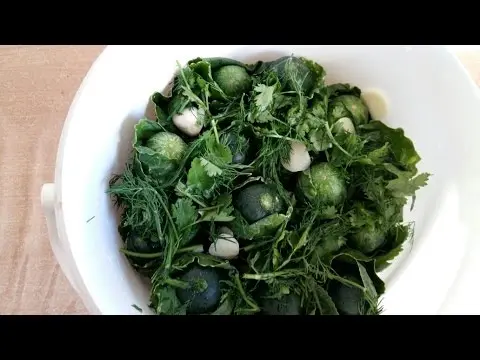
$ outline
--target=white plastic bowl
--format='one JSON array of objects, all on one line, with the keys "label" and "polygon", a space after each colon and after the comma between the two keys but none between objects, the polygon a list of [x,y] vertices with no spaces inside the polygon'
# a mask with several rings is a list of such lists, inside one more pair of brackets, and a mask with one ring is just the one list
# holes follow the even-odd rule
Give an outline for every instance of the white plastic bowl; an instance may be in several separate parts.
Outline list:
[{"label": "white plastic bowl", "polygon": [[148,308],[149,285],[137,275],[119,251],[121,244],[117,231],[117,216],[111,200],[105,193],[111,174],[122,169],[130,151],[134,124],[144,115],[151,94],[164,88],[172,77],[178,59],[181,63],[199,56],[224,56],[246,61],[269,60],[291,53],[312,58],[326,67],[328,82],[348,82],[363,88],[381,88],[387,95],[391,104],[386,122],[390,125],[403,127],[416,146],[423,159],[419,168],[434,174],[428,186],[419,192],[415,209],[412,213],[406,212],[407,217],[416,221],[416,234],[412,248],[406,250],[388,270],[380,275],[385,279],[387,290],[383,300],[385,314],[411,314],[480,313],[480,287],[477,276],[480,272],[480,261],[475,264],[475,256],[480,256],[480,245],[477,240],[478,231],[480,162],[476,159],[480,149],[480,101],[477,88],[457,59],[444,47],[426,46],[299,46],[293,45],[229,46],[109,46],[93,65],[78,91],[67,118],[59,146],[54,184],[45,184],[42,190],[42,202],[46,216],[53,250],[63,270],[89,310],[94,314],[139,314],[132,304],[140,306],[145,314],[151,313]]}]

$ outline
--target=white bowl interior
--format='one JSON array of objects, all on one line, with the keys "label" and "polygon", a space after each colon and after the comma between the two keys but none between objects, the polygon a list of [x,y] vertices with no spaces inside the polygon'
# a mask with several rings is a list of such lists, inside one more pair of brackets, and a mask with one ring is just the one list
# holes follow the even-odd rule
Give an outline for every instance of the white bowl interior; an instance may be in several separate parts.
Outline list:
[{"label": "white bowl interior", "polygon": [[[58,164],[56,182],[59,184],[66,232],[77,268],[88,292],[102,314],[138,314],[132,305],[137,304],[148,314],[149,285],[138,276],[119,252],[121,241],[117,233],[117,216],[111,200],[105,193],[111,175],[122,170],[131,149],[133,126],[145,113],[150,95],[155,91],[161,91],[171,79],[177,60],[182,63],[199,56],[224,56],[246,61],[267,60],[291,53],[308,57],[321,63],[327,69],[327,82],[347,82],[362,88],[380,88],[386,93],[391,104],[389,114],[384,121],[390,125],[403,127],[416,146],[422,158],[420,169],[434,174],[428,186],[419,192],[414,212],[406,212],[407,219],[416,220],[414,246],[382,275],[386,281],[387,291],[384,301],[386,313],[438,312],[445,295],[441,282],[430,281],[428,286],[422,285],[422,279],[430,279],[435,273],[451,283],[455,279],[442,274],[442,262],[446,259],[459,265],[464,252],[458,249],[458,254],[433,249],[433,243],[448,242],[448,235],[459,230],[443,219],[459,219],[459,188],[455,174],[463,170],[464,165],[459,154],[466,151],[459,140],[461,127],[456,126],[456,120],[463,105],[463,120],[473,121],[479,106],[472,110],[473,96],[466,76],[454,57],[439,47],[367,46],[276,46],[131,46],[109,47],[93,67],[71,112],[64,132],[62,161]],[[422,266],[432,255],[439,260],[426,269]],[[417,291],[415,301],[402,295],[411,290]],[[413,276],[419,281],[410,283]],[[457,147],[449,146],[456,141]]]}]

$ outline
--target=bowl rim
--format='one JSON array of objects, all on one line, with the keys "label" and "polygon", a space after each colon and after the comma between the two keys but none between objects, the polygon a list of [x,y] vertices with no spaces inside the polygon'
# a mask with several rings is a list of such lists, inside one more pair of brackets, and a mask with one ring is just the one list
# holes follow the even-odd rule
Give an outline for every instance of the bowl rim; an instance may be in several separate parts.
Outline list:
[{"label": "bowl rim", "polygon": [[[88,290],[88,284],[86,284],[82,275],[78,270],[75,258],[70,249],[70,243],[67,226],[64,219],[62,203],[63,195],[63,182],[62,175],[65,145],[71,133],[70,128],[80,100],[84,95],[86,89],[88,89],[92,81],[100,72],[103,63],[107,62],[110,58],[114,57],[118,48],[123,47],[123,45],[109,45],[104,48],[92,64],[81,83],[72,101],[67,114],[65,120],[58,145],[55,166],[55,173],[54,180],[59,207],[55,209],[55,213],[58,235],[65,243],[69,249],[74,263],[70,265],[77,268],[80,296],[85,305],[90,312],[100,314],[104,312],[94,300],[94,296]],[[434,46],[442,49],[447,53],[454,57],[458,67],[463,73],[464,81],[468,82],[473,91],[478,91],[478,87],[459,58],[446,46]]]},{"label": "bowl rim", "polygon": [[112,51],[112,46],[106,46],[93,62],[82,81],[71,103],[64,122],[57,150],[57,155],[55,165],[54,179],[56,202],[59,206],[54,209],[57,231],[57,235],[69,253],[74,264],[69,264],[69,266],[74,267],[73,273],[77,275],[76,278],[77,291],[88,311],[94,314],[101,314],[102,312],[94,300],[92,295],[87,289],[84,279],[77,266],[75,258],[71,250],[71,247],[64,218],[64,213],[62,204],[63,194],[63,181],[62,177],[64,153],[65,145],[68,139],[70,133],[70,129],[79,101],[83,97],[85,88],[90,84],[91,80],[96,74],[100,66]]}]

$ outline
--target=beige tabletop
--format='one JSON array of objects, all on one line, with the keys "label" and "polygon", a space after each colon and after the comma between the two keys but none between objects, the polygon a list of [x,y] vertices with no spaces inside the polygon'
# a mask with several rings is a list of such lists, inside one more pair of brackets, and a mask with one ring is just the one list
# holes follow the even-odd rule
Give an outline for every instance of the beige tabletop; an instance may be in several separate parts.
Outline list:
[{"label": "beige tabletop", "polygon": [[[42,184],[53,181],[54,167],[57,145],[65,118],[72,100],[82,80],[92,63],[102,50],[104,46],[0,46],[0,256],[0,314],[87,314],[84,306],[64,276],[51,251],[44,219],[40,203],[40,191]],[[477,83],[480,84],[480,51],[463,51],[458,55]]]}]

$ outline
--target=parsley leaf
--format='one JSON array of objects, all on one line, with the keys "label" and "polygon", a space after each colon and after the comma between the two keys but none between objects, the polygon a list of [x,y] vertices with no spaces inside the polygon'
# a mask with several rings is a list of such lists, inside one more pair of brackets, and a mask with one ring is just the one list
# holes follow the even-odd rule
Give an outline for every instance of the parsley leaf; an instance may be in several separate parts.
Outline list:
[{"label": "parsley leaf", "polygon": [[172,216],[174,220],[180,236],[181,240],[179,246],[185,246],[193,239],[197,232],[198,228],[195,224],[198,216],[196,207],[193,204],[193,200],[186,198],[180,198],[172,205]]},{"label": "parsley leaf", "polygon": [[393,196],[399,198],[403,198],[413,196],[419,189],[427,184],[430,174],[426,173],[421,173],[414,177],[414,172],[408,171],[402,171],[390,163],[387,163],[383,166],[391,173],[396,175],[396,178],[388,181],[386,188],[391,191]]},{"label": "parsley leaf", "polygon": [[260,112],[266,111],[272,104],[274,99],[275,86],[268,86],[264,84],[258,84],[254,89],[254,91],[258,93],[255,96],[255,103]]},{"label": "parsley leaf", "polygon": [[187,185],[190,190],[195,194],[202,194],[208,190],[214,185],[214,181],[212,177],[210,177],[205,166],[202,163],[202,158],[195,158],[192,162],[189,170],[187,176]]}]

